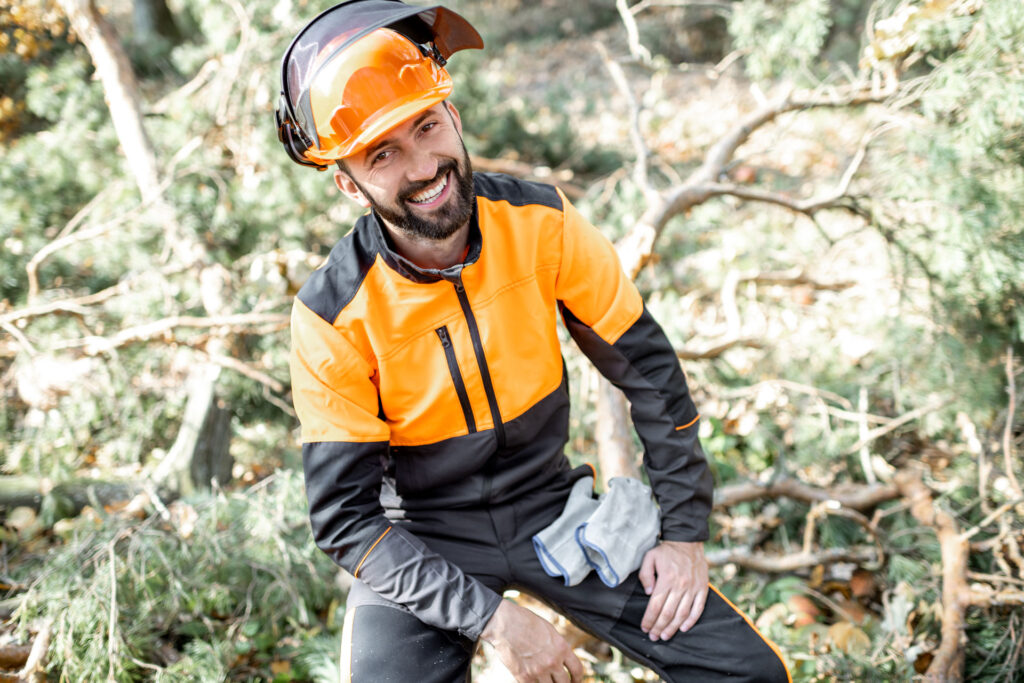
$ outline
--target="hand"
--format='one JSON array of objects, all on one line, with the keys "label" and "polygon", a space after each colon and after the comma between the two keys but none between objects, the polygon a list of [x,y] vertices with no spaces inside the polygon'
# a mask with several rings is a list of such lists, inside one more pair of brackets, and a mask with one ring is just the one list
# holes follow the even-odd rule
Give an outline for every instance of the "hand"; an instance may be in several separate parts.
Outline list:
[{"label": "hand", "polygon": [[481,637],[494,646],[501,660],[519,683],[577,683],[583,680],[583,667],[565,640],[549,623],[531,611],[507,600],[503,600],[483,630]]},{"label": "hand", "polygon": [[708,588],[708,566],[704,556],[702,543],[663,541],[645,554],[638,576],[647,594],[651,596],[641,623],[642,630],[654,641],[671,639],[678,631],[686,632],[697,622],[705,606]]}]

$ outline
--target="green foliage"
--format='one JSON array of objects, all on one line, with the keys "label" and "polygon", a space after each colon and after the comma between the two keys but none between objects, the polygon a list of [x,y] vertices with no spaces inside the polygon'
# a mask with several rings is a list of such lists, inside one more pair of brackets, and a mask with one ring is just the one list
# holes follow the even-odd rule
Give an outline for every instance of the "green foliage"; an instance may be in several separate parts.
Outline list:
[{"label": "green foliage", "polygon": [[745,61],[747,73],[755,79],[767,79],[786,74],[794,74],[804,81],[814,71],[813,63],[820,53],[832,23],[831,7],[828,0],[787,0],[780,2],[765,0],[747,0],[736,5],[728,24],[736,48],[748,52]]},{"label": "green foliage", "polygon": [[[141,522],[112,515],[93,522],[86,515],[65,531],[69,540],[46,555],[19,566],[19,576],[33,582],[22,598],[17,617],[23,625],[38,619],[52,620],[54,637],[50,666],[72,680],[222,680],[228,671],[243,665],[270,681],[272,662],[291,662],[292,677],[278,680],[324,680],[325,635],[308,648],[303,643],[314,638],[324,622],[335,623],[330,612],[342,598],[332,578],[337,568],[314,545],[309,533],[301,475],[284,470],[248,490],[216,493],[173,504],[166,522],[158,513]],[[175,662],[165,660],[168,646],[185,654]]]}]

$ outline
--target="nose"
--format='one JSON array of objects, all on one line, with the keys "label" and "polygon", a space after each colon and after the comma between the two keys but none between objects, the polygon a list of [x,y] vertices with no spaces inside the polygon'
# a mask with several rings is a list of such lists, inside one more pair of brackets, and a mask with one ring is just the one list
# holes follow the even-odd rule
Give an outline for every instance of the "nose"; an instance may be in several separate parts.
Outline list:
[{"label": "nose", "polygon": [[423,181],[433,179],[436,175],[438,167],[438,160],[433,154],[426,150],[416,150],[411,154],[409,164],[407,171],[407,176],[410,181]]}]

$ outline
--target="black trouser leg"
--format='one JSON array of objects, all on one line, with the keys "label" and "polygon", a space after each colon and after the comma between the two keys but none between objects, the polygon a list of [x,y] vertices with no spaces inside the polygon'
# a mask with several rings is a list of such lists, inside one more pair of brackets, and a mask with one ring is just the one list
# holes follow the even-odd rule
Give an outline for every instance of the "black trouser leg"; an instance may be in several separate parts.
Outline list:
[{"label": "black trouser leg", "polygon": [[381,599],[357,580],[350,591],[343,630],[341,660],[341,683],[459,683],[469,680],[470,663],[475,643],[454,633],[445,631],[426,625],[405,609]]}]

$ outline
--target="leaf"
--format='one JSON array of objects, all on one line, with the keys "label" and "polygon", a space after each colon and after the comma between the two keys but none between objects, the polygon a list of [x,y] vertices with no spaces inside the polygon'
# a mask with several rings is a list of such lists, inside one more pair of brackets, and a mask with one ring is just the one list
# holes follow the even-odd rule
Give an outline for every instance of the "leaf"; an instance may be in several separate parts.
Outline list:
[{"label": "leaf", "polygon": [[830,626],[828,632],[829,638],[836,647],[847,654],[858,654],[866,652],[870,647],[871,643],[870,639],[864,631],[853,624],[849,622],[839,622]]}]

